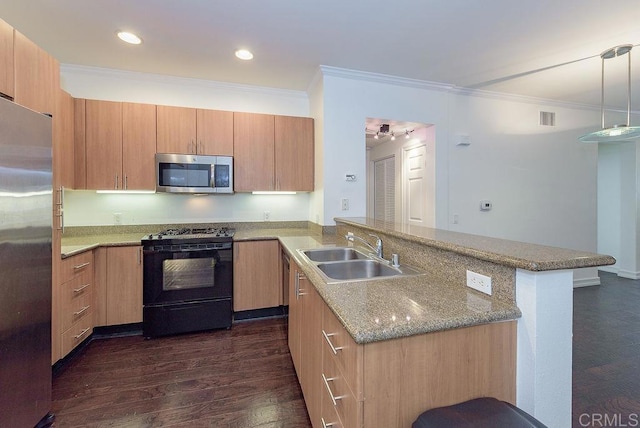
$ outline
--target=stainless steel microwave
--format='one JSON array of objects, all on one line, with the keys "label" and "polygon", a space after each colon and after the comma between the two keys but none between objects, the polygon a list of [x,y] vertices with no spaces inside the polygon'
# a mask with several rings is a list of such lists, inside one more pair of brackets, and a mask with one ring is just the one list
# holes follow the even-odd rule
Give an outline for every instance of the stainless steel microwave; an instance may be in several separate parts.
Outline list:
[{"label": "stainless steel microwave", "polygon": [[156,192],[183,193],[233,193],[233,157],[227,156],[193,155],[181,154],[156,154]]}]

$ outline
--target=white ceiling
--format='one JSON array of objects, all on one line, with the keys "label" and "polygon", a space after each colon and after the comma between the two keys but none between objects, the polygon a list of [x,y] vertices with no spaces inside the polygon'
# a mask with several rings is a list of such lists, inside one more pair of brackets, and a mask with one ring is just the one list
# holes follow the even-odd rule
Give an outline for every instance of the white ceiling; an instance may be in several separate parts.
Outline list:
[{"label": "white ceiling", "polygon": [[[320,66],[324,65],[444,83],[464,87],[596,105],[600,103],[600,52],[618,44],[640,44],[640,0],[548,0],[526,1],[502,0],[322,0],[55,0],[0,0],[0,16],[64,63],[129,70],[305,91]],[[616,71],[606,83],[617,96],[605,102],[616,107],[626,93],[626,64],[613,67]],[[640,51],[640,46],[632,51],[634,99],[640,104]],[[138,33],[145,40],[141,46],[128,46],[119,41],[114,34],[118,28]],[[240,47],[251,49],[256,57],[250,62],[241,62],[232,53]]]}]

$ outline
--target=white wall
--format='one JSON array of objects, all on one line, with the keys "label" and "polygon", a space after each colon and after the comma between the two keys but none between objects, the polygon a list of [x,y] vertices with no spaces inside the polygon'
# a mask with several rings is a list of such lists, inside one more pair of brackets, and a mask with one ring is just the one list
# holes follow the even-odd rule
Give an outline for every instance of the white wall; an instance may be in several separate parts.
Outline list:
[{"label": "white wall", "polygon": [[[61,79],[63,88],[73,96],[79,98],[145,103],[296,116],[309,116],[309,104],[306,92],[282,90],[149,74],[78,66],[61,65]],[[67,226],[94,225],[114,225],[114,212],[121,212],[123,224],[162,224],[174,222],[262,221],[264,211],[270,211],[271,221],[309,221],[309,194],[268,196],[247,194],[221,195],[204,197],[167,194],[147,195],[108,195],[87,191],[68,192],[65,202],[65,220]]]}]

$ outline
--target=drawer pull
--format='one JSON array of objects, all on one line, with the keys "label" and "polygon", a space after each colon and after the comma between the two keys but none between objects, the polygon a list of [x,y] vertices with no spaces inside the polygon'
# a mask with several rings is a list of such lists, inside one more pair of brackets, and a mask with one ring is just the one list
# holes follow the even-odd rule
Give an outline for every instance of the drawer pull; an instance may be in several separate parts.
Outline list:
[{"label": "drawer pull", "polygon": [[332,427],[336,425],[335,423],[326,423],[324,419],[325,418],[321,418],[322,427],[325,428],[327,428]]},{"label": "drawer pull", "polygon": [[90,305],[88,305],[84,307],[83,308],[76,312],[74,312],[74,316],[79,316],[89,309],[90,307]]},{"label": "drawer pull", "polygon": [[79,339],[84,336],[87,332],[89,332],[91,328],[86,328],[77,335],[74,336],[75,339]]},{"label": "drawer pull", "polygon": [[336,355],[338,350],[342,350],[344,348],[342,347],[335,347],[332,343],[330,337],[335,336],[335,333],[327,334],[323,328],[322,332],[324,337],[326,341],[329,345],[334,355]]},{"label": "drawer pull", "polygon": [[331,389],[328,382],[334,380],[334,378],[327,378],[322,372],[322,376],[324,384],[328,392],[332,402],[334,406],[337,406],[336,400],[339,400],[343,397],[335,397],[331,390]]},{"label": "drawer pull", "polygon": [[91,285],[89,284],[85,284],[81,286],[81,287],[73,289],[73,293],[79,293],[83,291],[85,289]]},{"label": "drawer pull", "polygon": [[75,270],[81,269],[91,264],[89,263],[91,262],[87,262],[79,265],[77,265],[72,268]]}]

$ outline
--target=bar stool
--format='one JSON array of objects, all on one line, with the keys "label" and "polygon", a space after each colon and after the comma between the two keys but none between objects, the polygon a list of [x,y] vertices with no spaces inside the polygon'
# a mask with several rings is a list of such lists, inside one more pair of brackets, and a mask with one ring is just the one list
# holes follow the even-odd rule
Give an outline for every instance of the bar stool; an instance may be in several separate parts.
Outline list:
[{"label": "bar stool", "polygon": [[421,414],[412,425],[412,428],[546,428],[546,426],[525,412],[509,403],[488,397],[483,397],[457,404],[428,410]]}]

